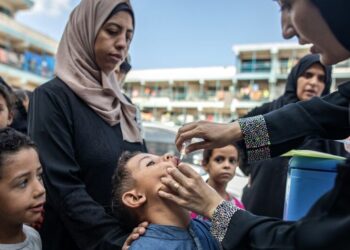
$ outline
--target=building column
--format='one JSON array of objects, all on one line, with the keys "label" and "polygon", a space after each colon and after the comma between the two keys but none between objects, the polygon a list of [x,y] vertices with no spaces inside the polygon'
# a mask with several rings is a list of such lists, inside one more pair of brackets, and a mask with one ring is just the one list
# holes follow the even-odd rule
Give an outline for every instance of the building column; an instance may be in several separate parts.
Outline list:
[{"label": "building column", "polygon": [[145,81],[142,80],[140,83],[140,90],[141,94],[140,92],[140,97],[145,97],[144,90],[145,90],[144,86],[145,88]]},{"label": "building column", "polygon": [[205,98],[204,93],[204,85],[205,81],[202,79],[199,80],[200,87],[199,85],[200,89],[199,94],[199,98],[197,99],[202,100],[206,99]]},{"label": "building column", "polygon": [[277,76],[280,72],[280,67],[278,55],[278,50],[277,48],[273,48],[270,50],[271,56],[271,67],[269,81],[269,94],[270,92],[269,99],[270,101],[274,100],[276,97],[276,92]]},{"label": "building column", "polygon": [[170,101],[173,101],[174,100],[174,96],[173,89],[174,81],[172,80],[171,79],[168,83],[168,88],[169,86],[168,92],[170,99]]}]

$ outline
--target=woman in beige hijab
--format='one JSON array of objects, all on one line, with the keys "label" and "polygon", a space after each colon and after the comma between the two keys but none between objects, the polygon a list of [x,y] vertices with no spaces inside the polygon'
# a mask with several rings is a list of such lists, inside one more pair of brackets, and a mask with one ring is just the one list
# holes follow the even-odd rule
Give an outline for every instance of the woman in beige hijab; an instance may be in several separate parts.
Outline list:
[{"label": "woman in beige hijab", "polygon": [[117,161],[122,151],[146,151],[136,120],[136,108],[122,93],[114,70],[121,66],[128,54],[129,46],[132,41],[135,23],[133,11],[128,0],[82,0],[71,14],[58,48],[56,67],[56,77],[35,90],[29,113],[29,133],[38,146],[44,171],[44,180],[47,191],[47,201],[43,225],[40,231],[44,249],[56,250],[85,249],[117,249],[121,247],[128,232],[124,232],[116,219],[110,216],[111,184],[111,176],[117,166]]}]

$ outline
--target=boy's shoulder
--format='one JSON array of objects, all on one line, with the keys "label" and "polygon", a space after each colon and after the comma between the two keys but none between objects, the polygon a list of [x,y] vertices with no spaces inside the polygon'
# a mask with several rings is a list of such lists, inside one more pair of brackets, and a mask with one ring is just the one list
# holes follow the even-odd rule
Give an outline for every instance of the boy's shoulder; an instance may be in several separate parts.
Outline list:
[{"label": "boy's shoulder", "polygon": [[215,238],[214,238],[210,232],[211,222],[206,220],[198,219],[193,219],[191,223],[191,230],[193,230],[196,237],[199,241],[201,243],[197,243],[201,245],[203,249],[220,249],[219,244]]},{"label": "boy's shoulder", "polygon": [[167,250],[176,249],[182,249],[178,246],[189,244],[192,240],[190,235],[187,230],[179,228],[179,227],[154,224],[150,224],[147,228],[145,234],[138,239],[133,242],[130,247],[130,250],[138,250],[140,249],[144,250],[169,249]]},{"label": "boy's shoulder", "polygon": [[200,218],[196,218],[192,219],[191,223],[191,227],[196,229],[200,230],[205,233],[209,233],[210,235],[211,222],[210,220],[204,219]]},{"label": "boy's shoulder", "polygon": [[15,250],[19,249],[24,250],[41,250],[42,248],[42,246],[40,236],[38,232],[34,229],[28,226],[24,225],[23,227],[23,231],[26,236],[26,238],[23,242],[15,244],[0,244],[0,249],[5,250]]},{"label": "boy's shoulder", "polygon": [[[130,250],[150,250],[165,249],[169,250],[176,249],[206,249],[211,250],[220,249],[216,241],[210,233],[210,222],[195,219],[191,221],[188,229],[184,229],[177,227],[152,224],[146,230],[145,234],[131,244]],[[196,246],[201,244],[202,248]]]},{"label": "boy's shoulder", "polygon": [[[27,238],[26,240],[28,243],[28,249],[39,250],[39,249],[41,250],[42,249],[42,245],[40,236],[38,232],[33,228],[26,225],[24,225],[23,230]],[[26,249],[25,247],[24,249]]]}]

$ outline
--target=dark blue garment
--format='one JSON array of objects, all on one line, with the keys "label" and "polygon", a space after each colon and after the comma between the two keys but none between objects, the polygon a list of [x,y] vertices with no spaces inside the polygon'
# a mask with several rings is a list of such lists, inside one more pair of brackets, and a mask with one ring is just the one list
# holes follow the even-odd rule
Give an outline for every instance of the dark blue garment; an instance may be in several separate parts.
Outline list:
[{"label": "dark blue garment", "polygon": [[146,231],[146,233],[137,240],[132,243],[130,250],[165,250],[211,250],[220,249],[217,241],[213,237],[210,233],[210,223],[205,221],[195,219],[191,221],[191,222],[187,230],[174,226],[170,226],[153,224],[149,225]]}]

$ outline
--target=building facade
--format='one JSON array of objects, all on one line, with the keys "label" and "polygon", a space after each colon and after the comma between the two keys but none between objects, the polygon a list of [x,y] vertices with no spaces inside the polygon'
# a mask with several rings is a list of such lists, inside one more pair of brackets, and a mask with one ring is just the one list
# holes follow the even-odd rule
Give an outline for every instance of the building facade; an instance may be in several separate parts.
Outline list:
[{"label": "building facade", "polygon": [[[227,122],[242,116],[251,109],[267,101],[271,101],[281,95],[284,90],[287,76],[291,68],[300,58],[309,53],[309,47],[288,43],[276,44],[237,45],[232,47],[234,55],[233,65],[226,67],[214,67],[138,70],[133,70],[128,74],[124,87],[125,91],[140,108],[143,120],[148,121],[166,123],[170,125],[180,125],[184,123],[199,120],[206,120],[218,122]],[[54,58],[58,45],[56,41],[16,21],[15,16],[18,11],[30,9],[34,4],[33,0],[0,0],[0,75],[12,86],[28,89],[33,89],[53,77],[55,62]],[[350,59],[334,66],[333,75],[333,89],[342,82],[350,80]]]},{"label": "building facade", "polygon": [[235,74],[235,68],[232,66],[228,67],[190,68],[166,69],[142,70],[133,70],[128,75],[124,87],[125,91],[140,108],[142,113],[143,120],[150,121],[154,121],[177,125],[187,122],[203,119],[214,121],[219,121],[228,120],[232,115],[231,104],[234,97],[233,92],[233,78]]},{"label": "building facade", "polygon": [[[309,46],[302,46],[295,44],[284,43],[276,44],[237,45],[232,47],[235,58],[235,66],[223,67],[191,68],[168,69],[134,70],[128,74],[124,87],[125,91],[140,108],[143,120],[179,125],[183,123],[198,120],[206,120],[218,122],[227,122],[242,116],[253,108],[278,97],[283,94],[288,74],[291,68],[297,63],[300,58],[309,53]],[[350,80],[350,61],[348,60],[334,66],[333,75],[333,89],[342,82]]]},{"label": "building facade", "polygon": [[54,56],[57,49],[58,43],[54,40],[45,35],[38,32],[16,21],[15,16],[18,11],[27,10],[33,7],[35,1],[31,0],[0,0],[0,74],[10,85],[21,88],[32,89],[45,82],[52,77],[55,63]]}]

